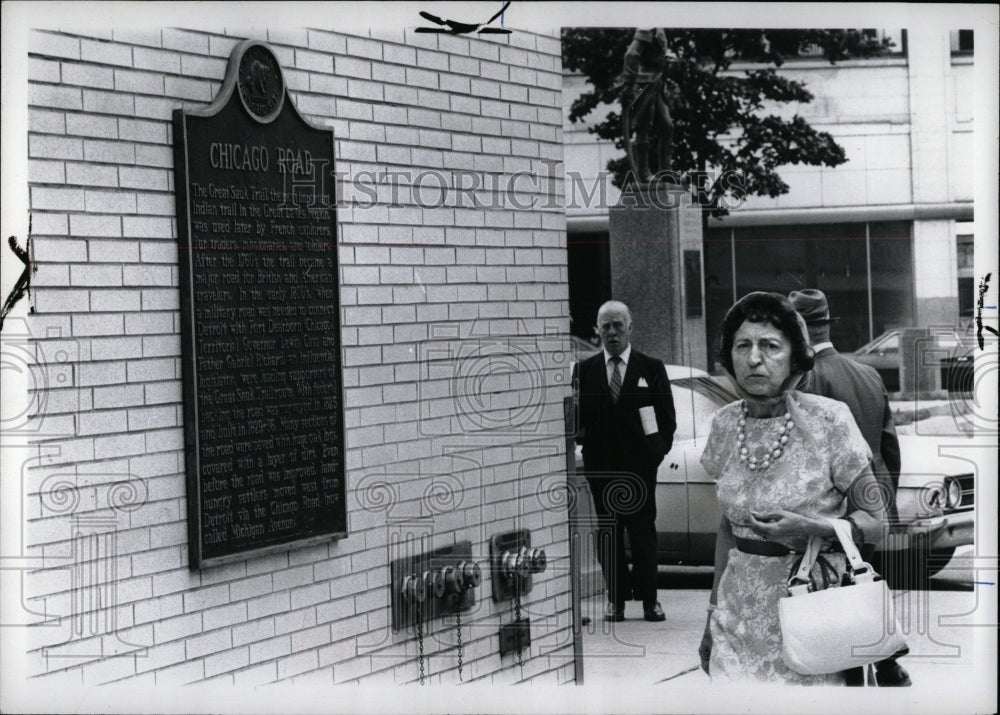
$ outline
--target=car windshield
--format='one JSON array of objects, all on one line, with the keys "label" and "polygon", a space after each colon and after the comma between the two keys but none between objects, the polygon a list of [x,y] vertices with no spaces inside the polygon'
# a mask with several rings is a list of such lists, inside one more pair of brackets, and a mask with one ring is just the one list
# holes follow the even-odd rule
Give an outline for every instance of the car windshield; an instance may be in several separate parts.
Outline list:
[{"label": "car windshield", "polygon": [[861,348],[856,352],[867,354],[890,352],[895,352],[899,350],[899,332],[892,331],[884,334]]},{"label": "car windshield", "polygon": [[[917,350],[926,355],[933,354],[935,360],[943,359],[964,350],[966,346],[974,341],[974,332],[969,328],[959,331],[931,328],[926,335],[917,338]],[[900,350],[900,334],[897,328],[886,332],[856,350],[854,354],[858,356],[863,355],[896,356]]]},{"label": "car windshield", "polygon": [[704,439],[707,437],[711,416],[715,411],[738,398],[731,390],[716,378],[708,377],[691,377],[672,380],[671,384],[677,423],[677,428],[674,436],[674,440]]},{"label": "car windshield", "polygon": [[894,333],[879,345],[877,349],[881,351],[894,352],[899,350],[899,333]]}]

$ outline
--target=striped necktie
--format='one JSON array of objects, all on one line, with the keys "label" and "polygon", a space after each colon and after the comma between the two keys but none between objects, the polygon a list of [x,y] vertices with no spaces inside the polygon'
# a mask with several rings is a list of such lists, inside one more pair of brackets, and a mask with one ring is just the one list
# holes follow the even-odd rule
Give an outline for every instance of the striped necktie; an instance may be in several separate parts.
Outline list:
[{"label": "striped necktie", "polygon": [[621,358],[617,356],[610,358],[613,365],[613,369],[610,384],[610,389],[613,403],[617,403],[622,385],[622,376],[620,370],[620,366],[622,362]]}]

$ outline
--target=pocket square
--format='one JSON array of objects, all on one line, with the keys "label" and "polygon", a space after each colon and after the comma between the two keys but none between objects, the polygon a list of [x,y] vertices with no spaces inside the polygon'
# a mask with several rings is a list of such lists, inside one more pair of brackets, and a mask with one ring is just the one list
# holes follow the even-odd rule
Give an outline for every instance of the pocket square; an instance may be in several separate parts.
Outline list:
[{"label": "pocket square", "polygon": [[643,377],[640,377],[640,378],[638,382],[637,387],[642,388],[647,388],[649,387],[646,381]]}]

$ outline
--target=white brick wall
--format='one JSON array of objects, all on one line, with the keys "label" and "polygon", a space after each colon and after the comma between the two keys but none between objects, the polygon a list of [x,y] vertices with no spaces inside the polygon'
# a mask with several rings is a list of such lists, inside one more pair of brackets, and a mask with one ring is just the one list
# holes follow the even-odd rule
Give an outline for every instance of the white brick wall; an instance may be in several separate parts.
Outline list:
[{"label": "white brick wall", "polygon": [[[32,676],[66,673],[88,685],[127,679],[157,685],[209,680],[242,685],[276,681],[339,683],[370,677],[399,683],[417,680],[416,645],[411,634],[389,628],[389,567],[401,537],[421,539],[428,550],[469,538],[477,558],[486,562],[490,535],[526,526],[551,558],[523,607],[556,628],[535,634],[523,671],[498,655],[499,615],[512,607],[493,604],[487,573],[474,610],[464,616],[465,680],[568,682],[572,676],[566,515],[545,502],[544,486],[563,472],[562,415],[568,324],[564,217],[561,210],[561,74],[558,39],[522,32],[489,40],[397,33],[382,39],[307,29],[268,36],[299,110],[335,133],[342,206],[339,211],[349,536],[341,540],[195,572],[188,570],[171,110],[207,104],[218,93],[236,36],[167,28],[88,37],[65,32],[34,31],[29,38],[29,181],[38,274],[33,293],[36,321],[59,320],[63,331],[36,339],[45,356],[65,351],[58,365],[46,356],[46,435],[25,484],[28,548],[58,560],[27,575],[26,602],[57,628],[37,628],[28,657]],[[453,632],[437,621],[431,627],[429,682],[458,681]],[[405,174],[397,187],[373,179],[388,170]],[[79,534],[114,534],[96,547]],[[72,574],[84,577],[84,589],[72,589]]]}]

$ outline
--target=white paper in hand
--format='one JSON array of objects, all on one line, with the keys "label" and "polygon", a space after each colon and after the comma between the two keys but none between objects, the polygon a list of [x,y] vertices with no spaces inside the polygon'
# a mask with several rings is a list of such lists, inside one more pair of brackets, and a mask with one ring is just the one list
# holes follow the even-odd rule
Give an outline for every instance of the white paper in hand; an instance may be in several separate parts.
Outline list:
[{"label": "white paper in hand", "polygon": [[640,407],[639,412],[645,436],[658,433],[658,428],[654,408],[651,406]]}]

